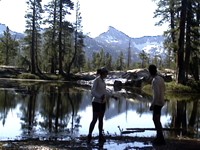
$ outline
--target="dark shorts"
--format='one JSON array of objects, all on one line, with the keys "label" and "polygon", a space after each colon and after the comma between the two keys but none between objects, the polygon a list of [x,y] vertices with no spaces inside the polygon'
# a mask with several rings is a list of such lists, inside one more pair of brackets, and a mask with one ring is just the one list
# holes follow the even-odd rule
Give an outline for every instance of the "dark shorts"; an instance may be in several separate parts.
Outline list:
[{"label": "dark shorts", "polygon": [[162,106],[155,105],[153,108],[153,115],[161,115],[161,112]]},{"label": "dark shorts", "polygon": [[106,107],[106,103],[102,103],[92,102],[93,113],[94,112],[105,112]]}]

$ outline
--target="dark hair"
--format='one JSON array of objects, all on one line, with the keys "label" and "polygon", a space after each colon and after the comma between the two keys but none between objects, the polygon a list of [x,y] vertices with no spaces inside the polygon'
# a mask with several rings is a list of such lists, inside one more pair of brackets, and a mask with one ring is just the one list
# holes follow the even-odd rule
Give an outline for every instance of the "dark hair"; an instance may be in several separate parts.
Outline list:
[{"label": "dark hair", "polygon": [[99,69],[99,74],[101,74],[108,73],[108,71],[105,67],[101,67],[103,68]]},{"label": "dark hair", "polygon": [[156,66],[152,64],[151,66],[150,64],[148,69],[151,75],[156,75],[157,73],[157,67]]},{"label": "dark hair", "polygon": [[97,75],[101,73],[101,69],[97,69],[96,73]]}]

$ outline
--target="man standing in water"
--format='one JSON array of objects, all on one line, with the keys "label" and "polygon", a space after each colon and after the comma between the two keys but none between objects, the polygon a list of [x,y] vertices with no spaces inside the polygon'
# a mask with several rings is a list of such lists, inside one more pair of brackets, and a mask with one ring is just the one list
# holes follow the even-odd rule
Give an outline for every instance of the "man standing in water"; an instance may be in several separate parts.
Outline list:
[{"label": "man standing in water", "polygon": [[165,103],[164,99],[165,85],[164,80],[161,76],[157,75],[157,67],[154,65],[150,65],[148,69],[150,74],[151,75],[153,79],[152,80],[152,84],[151,82],[153,93],[153,99],[150,108],[151,111],[153,111],[153,121],[156,129],[157,135],[155,139],[153,140],[153,144],[158,145],[165,145],[165,140],[163,135],[162,126],[160,119],[161,115],[161,110]]}]

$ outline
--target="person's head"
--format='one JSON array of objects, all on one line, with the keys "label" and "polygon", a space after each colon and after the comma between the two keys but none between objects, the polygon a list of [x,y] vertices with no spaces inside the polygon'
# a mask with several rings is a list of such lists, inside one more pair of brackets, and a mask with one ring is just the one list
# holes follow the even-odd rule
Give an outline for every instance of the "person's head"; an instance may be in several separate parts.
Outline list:
[{"label": "person's head", "polygon": [[100,75],[101,69],[97,69],[96,74],[99,75]]},{"label": "person's head", "polygon": [[104,67],[100,69],[99,73],[101,77],[106,78],[108,74],[108,70]]},{"label": "person's head", "polygon": [[149,68],[148,68],[150,75],[155,76],[157,73],[157,67],[154,65],[153,64],[149,65]]}]

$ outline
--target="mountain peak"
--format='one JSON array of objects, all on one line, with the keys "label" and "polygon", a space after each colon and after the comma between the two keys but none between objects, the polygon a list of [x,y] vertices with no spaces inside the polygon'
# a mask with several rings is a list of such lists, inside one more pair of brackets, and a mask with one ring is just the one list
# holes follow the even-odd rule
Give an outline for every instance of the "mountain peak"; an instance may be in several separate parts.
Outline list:
[{"label": "mountain peak", "polygon": [[160,35],[156,36],[146,36],[138,38],[132,38],[127,35],[124,33],[111,26],[109,26],[108,30],[97,37],[92,39],[85,39],[85,51],[89,57],[90,58],[92,58],[92,53],[90,52],[97,52],[101,50],[102,48],[106,53],[110,53],[113,57],[115,60],[119,56],[120,52],[124,52],[124,57],[127,57],[127,49],[130,48],[132,56],[132,58],[131,58],[134,62],[138,62],[140,61],[139,54],[143,50],[151,56],[159,55],[163,57],[165,56],[165,50],[163,46],[164,37]]},{"label": "mountain peak", "polygon": [[108,28],[108,32],[110,30],[114,30],[119,31],[117,29],[112,26],[109,26]]},{"label": "mountain peak", "polygon": [[[24,34],[20,33],[10,30],[11,35],[17,39],[21,39],[20,38],[24,37]],[[2,37],[4,33],[4,31],[6,31],[8,26],[7,26],[4,24],[0,23],[0,37]]]},{"label": "mountain peak", "polygon": [[107,32],[110,34],[115,34],[115,36],[120,36],[120,39],[122,35],[123,36],[126,38],[129,38],[129,36],[115,28],[111,26],[109,26],[109,28]]},{"label": "mountain peak", "polygon": [[101,34],[97,37],[94,39],[102,41],[100,40],[102,39],[107,39],[107,43],[112,43],[121,42],[121,40],[122,40],[128,39],[131,38],[124,33],[111,26],[109,26],[108,30],[105,32]]}]

